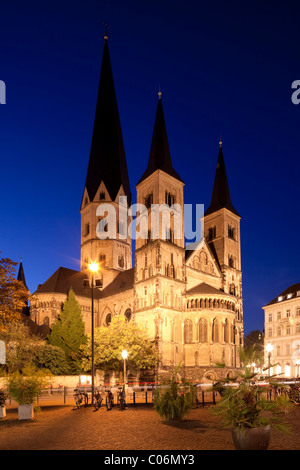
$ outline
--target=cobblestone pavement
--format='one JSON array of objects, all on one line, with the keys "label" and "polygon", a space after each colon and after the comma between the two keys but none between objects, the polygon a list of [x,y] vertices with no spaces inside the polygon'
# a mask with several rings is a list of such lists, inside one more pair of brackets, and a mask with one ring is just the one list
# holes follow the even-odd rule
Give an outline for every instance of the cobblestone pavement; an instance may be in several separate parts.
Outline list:
[{"label": "cobblestone pavement", "polygon": [[[218,417],[212,415],[210,407],[201,407],[193,409],[190,414],[184,421],[171,424],[163,421],[156,413],[151,405],[145,405],[129,406],[125,411],[119,411],[116,407],[108,412],[104,406],[96,412],[90,407],[74,410],[72,405],[50,406],[42,406],[40,412],[36,412],[33,420],[19,421],[16,408],[7,409],[7,416],[0,420],[0,450],[229,450],[234,449],[232,442],[230,430],[223,428]],[[291,433],[286,435],[272,429],[269,450],[300,450],[300,406],[289,417],[291,428]]]}]

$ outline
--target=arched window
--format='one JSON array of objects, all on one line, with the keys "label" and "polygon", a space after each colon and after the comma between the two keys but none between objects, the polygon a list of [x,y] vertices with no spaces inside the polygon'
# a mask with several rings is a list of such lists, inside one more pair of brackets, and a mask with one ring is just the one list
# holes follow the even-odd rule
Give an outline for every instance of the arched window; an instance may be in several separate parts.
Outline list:
[{"label": "arched window", "polygon": [[125,311],[125,315],[124,313],[126,321],[129,322],[131,319],[132,313],[130,308],[129,308]]},{"label": "arched window", "polygon": [[192,343],[193,337],[193,329],[192,320],[188,319],[187,318],[184,322],[184,342],[187,343]]},{"label": "arched window", "polygon": [[218,322],[215,318],[213,321],[212,330],[212,341],[215,342],[219,342],[219,327]]},{"label": "arched window", "polygon": [[229,326],[228,321],[226,318],[224,325],[224,342],[228,343],[229,341]]},{"label": "arched window", "polygon": [[112,318],[111,312],[110,314],[109,312],[106,316],[105,320],[105,324],[108,326],[110,325]]},{"label": "arched window", "polygon": [[207,342],[207,320],[203,318],[201,318],[198,325],[199,330],[199,342]]}]

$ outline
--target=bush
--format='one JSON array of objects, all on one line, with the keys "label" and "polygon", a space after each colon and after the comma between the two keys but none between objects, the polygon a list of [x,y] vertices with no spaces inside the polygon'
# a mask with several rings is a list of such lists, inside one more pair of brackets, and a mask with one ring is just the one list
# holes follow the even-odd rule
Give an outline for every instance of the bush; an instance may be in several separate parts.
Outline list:
[{"label": "bush", "polygon": [[168,421],[177,419],[182,420],[191,410],[193,405],[195,393],[193,385],[184,379],[181,379],[178,383],[176,380],[178,368],[176,368],[170,379],[162,383],[162,385],[157,388],[155,392],[154,403],[154,408],[160,416]]},{"label": "bush", "polygon": [[40,369],[46,369],[50,370],[53,375],[70,375],[70,368],[64,352],[60,347],[46,344],[42,346],[44,347],[38,349],[35,354],[34,362],[36,366]]},{"label": "bush", "polygon": [[8,376],[7,381],[7,392],[10,397],[16,401],[19,405],[28,404],[33,404],[36,398],[39,394],[42,388],[46,387],[49,383],[50,376],[49,371],[44,371],[38,370],[32,367],[33,366],[24,367],[22,375],[19,371],[13,373]]}]

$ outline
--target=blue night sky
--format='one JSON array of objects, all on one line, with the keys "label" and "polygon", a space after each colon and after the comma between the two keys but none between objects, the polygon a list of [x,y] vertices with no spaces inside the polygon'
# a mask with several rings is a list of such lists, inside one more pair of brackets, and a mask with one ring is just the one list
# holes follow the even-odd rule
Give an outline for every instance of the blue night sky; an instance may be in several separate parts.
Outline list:
[{"label": "blue night sky", "polygon": [[2,5],[0,44],[1,57],[0,78],[6,85],[6,103],[0,109],[1,161],[1,216],[0,250],[3,256],[18,261],[22,255],[27,284],[31,293],[60,266],[79,269],[80,249],[80,208],[89,156],[103,47],[103,21],[109,24],[109,46],[131,186],[134,202],[136,197],[135,185],[146,168],[150,148],[160,83],[173,166],[185,182],[185,203],[209,205],[211,196],[221,134],[223,142],[223,150],[233,205],[241,215],[242,261],[245,332],[263,328],[263,306],[290,285],[300,281],[299,218],[299,139],[300,107],[291,103],[292,81],[300,79],[299,60],[299,4],[295,1],[280,2],[268,1],[139,1],[30,1],[26,2],[10,1]]}]

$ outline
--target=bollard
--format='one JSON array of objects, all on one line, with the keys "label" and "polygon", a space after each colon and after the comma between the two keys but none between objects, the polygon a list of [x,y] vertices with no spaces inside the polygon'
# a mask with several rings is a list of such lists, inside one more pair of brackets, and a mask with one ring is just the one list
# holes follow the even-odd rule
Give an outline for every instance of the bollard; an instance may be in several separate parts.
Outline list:
[{"label": "bollard", "polygon": [[64,386],[64,404],[66,404],[66,398],[67,392],[67,388],[68,387]]}]

